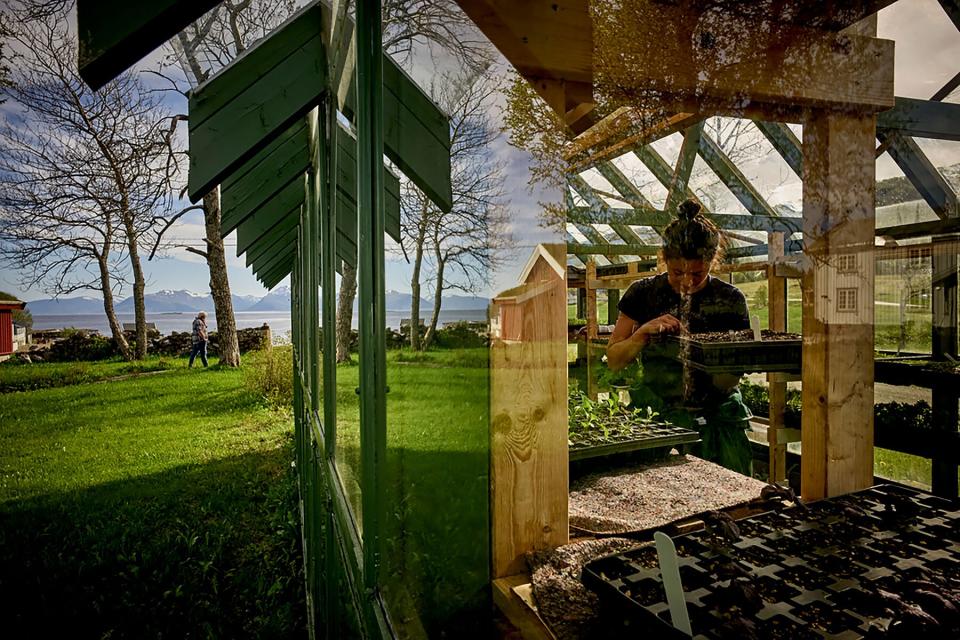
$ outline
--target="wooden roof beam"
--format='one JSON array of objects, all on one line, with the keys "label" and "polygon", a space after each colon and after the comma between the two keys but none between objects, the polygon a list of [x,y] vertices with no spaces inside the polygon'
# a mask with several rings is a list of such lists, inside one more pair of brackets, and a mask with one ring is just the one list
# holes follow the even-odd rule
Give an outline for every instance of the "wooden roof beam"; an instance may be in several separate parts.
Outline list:
[{"label": "wooden roof beam", "polygon": [[[662,210],[640,211],[633,209],[608,207],[597,209],[589,207],[573,207],[567,214],[567,221],[574,224],[613,224],[662,227],[670,223],[676,217],[671,213]],[[802,231],[802,218],[797,217],[714,213],[705,213],[721,230],[748,231],[756,231],[798,233]]]},{"label": "wooden roof beam", "polygon": [[756,29],[755,21],[728,11],[699,15],[682,6],[637,1],[626,6],[593,2],[595,92],[605,103],[637,105],[686,100],[737,109],[746,104],[781,105],[804,108],[814,107],[875,112],[893,107],[893,67],[894,45],[893,41],[787,25],[771,30]]},{"label": "wooden roof beam", "polygon": [[894,239],[906,239],[960,232],[960,218],[950,218],[938,220],[885,227],[878,227],[875,231],[876,237],[886,237]]},{"label": "wooden roof beam", "polygon": [[939,0],[941,6],[958,30],[960,30],[960,0]]},{"label": "wooden roof beam", "polygon": [[610,162],[606,162],[596,166],[599,172],[614,188],[623,200],[625,202],[636,209],[643,210],[655,210],[654,206],[644,195],[615,165]]},{"label": "wooden roof beam", "polygon": [[960,141],[960,104],[896,97],[894,108],[878,114],[877,123],[878,130],[895,130],[907,136],[955,141]]},{"label": "wooden roof beam", "polygon": [[78,59],[80,76],[95,91],[146,56],[218,4],[220,0],[153,0],[149,2],[130,2],[126,0],[78,0],[77,5],[77,22],[79,37]]}]

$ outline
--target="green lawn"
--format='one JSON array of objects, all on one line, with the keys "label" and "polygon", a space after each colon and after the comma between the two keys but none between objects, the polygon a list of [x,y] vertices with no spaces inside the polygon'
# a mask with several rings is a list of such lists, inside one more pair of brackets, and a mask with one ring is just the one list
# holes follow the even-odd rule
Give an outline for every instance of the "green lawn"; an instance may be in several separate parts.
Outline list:
[{"label": "green lawn", "polygon": [[56,387],[94,382],[115,377],[128,376],[185,367],[187,362],[185,358],[158,357],[152,356],[145,360],[138,362],[129,362],[119,359],[95,362],[76,362],[23,364],[13,360],[0,364],[0,393]]},{"label": "green lawn", "polygon": [[[409,595],[430,637],[482,637],[489,618],[486,612],[489,578],[489,377],[487,348],[468,349],[439,349],[420,354],[404,350],[388,352],[386,499],[388,514],[383,532],[388,544],[384,555],[387,599],[399,602],[401,586]],[[338,463],[346,490],[358,506],[360,493],[355,479],[359,471],[358,367],[351,363],[337,368]]]},{"label": "green lawn", "polygon": [[[82,637],[303,637],[305,621],[295,484],[291,470],[293,425],[288,414],[268,408],[243,386],[242,370],[179,370],[118,381],[0,394],[0,614],[9,637],[44,637],[67,630]],[[87,365],[96,375],[123,373],[121,362]],[[62,365],[35,364],[33,376],[56,375]]]}]

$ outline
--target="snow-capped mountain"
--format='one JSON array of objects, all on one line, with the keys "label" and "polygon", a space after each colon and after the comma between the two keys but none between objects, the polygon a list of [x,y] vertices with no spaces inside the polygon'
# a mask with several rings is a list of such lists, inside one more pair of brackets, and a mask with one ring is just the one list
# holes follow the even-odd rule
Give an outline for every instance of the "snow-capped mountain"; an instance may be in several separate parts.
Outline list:
[{"label": "snow-capped mountain", "polygon": [[102,299],[84,296],[80,297],[53,299],[44,299],[27,302],[27,310],[36,315],[75,315],[98,314],[104,313],[103,303]]},{"label": "snow-capped mountain", "polygon": [[[144,301],[147,312],[159,313],[180,312],[191,312],[203,310],[212,310],[213,306],[212,297],[208,294],[201,294],[183,290],[178,291],[168,290],[162,290],[157,292],[145,294]],[[119,303],[116,308],[119,313],[132,313],[134,309],[134,300],[132,296]]]},{"label": "snow-capped mountain", "polygon": [[232,295],[232,299],[234,312],[240,312],[247,311],[261,300],[261,296],[247,295],[240,296],[236,295]]},{"label": "snow-capped mountain", "polygon": [[[213,300],[209,293],[202,294],[184,290],[163,290],[144,295],[147,313],[195,313],[201,311],[214,312]],[[103,303],[101,299],[90,297],[44,299],[28,302],[28,309],[35,315],[78,315],[103,313]],[[288,286],[277,288],[263,296],[233,296],[234,312],[290,311],[291,291]],[[484,310],[490,302],[487,298],[471,296],[453,295],[444,297],[442,305],[445,311]],[[409,311],[413,297],[408,292],[388,291],[385,296],[387,311]],[[116,312],[121,313],[134,313],[134,299],[130,297],[116,303]],[[426,314],[432,309],[432,298],[420,298],[421,313]]]},{"label": "snow-capped mountain", "polygon": [[281,286],[271,291],[257,302],[248,308],[247,311],[289,311],[291,307],[291,289],[287,286]]}]

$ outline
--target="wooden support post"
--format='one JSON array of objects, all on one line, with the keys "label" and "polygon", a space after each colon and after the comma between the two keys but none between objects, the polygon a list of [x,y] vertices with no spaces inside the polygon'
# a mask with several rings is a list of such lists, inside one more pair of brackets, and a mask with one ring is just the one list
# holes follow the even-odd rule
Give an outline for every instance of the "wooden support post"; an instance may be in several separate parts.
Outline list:
[{"label": "wooden support post", "polygon": [[[932,248],[932,303],[933,323],[932,350],[935,359],[956,358],[958,354],[958,252],[960,248],[956,239],[935,239]],[[934,385],[932,391],[933,424],[935,429],[949,432],[958,430],[958,403],[960,392],[952,383]],[[958,494],[957,464],[935,456],[932,460],[932,492],[943,497],[956,498]]]},{"label": "wooden support post", "polygon": [[[524,572],[526,568],[524,557],[527,552],[560,546],[568,541],[568,502],[566,318],[566,276],[541,259],[532,269],[523,285],[528,294],[520,304],[520,331],[518,340],[494,340],[491,345],[491,473],[492,577],[496,579]],[[565,245],[548,245],[552,255],[562,264]]]},{"label": "wooden support post", "polygon": [[[786,443],[779,440],[781,429],[785,428],[784,416],[786,408],[786,395],[787,385],[785,381],[776,380],[768,374],[769,417],[769,427],[767,431],[769,452],[769,482],[781,482],[787,480],[786,465]],[[768,326],[771,331],[786,332],[786,278],[775,275],[775,262],[784,256],[785,237],[783,232],[768,233],[768,264],[767,268],[768,290]]]},{"label": "wooden support post", "polygon": [[[932,390],[932,418],[934,430],[945,432],[957,432],[960,415],[958,408],[960,401],[960,389],[957,389],[955,383],[934,384]],[[933,457],[932,462],[932,493],[939,496],[955,499],[958,495],[958,468],[955,457],[952,461],[939,457]]]},{"label": "wooden support post", "polygon": [[662,254],[662,252],[658,252],[656,256],[656,270],[657,274],[666,272],[667,269],[665,260]]},{"label": "wooden support post", "polygon": [[587,298],[586,287],[582,288],[578,288],[577,291],[576,316],[577,319],[586,319],[586,304]]},{"label": "wooden support post", "polygon": [[591,341],[597,339],[598,335],[597,300],[597,290],[590,286],[591,281],[595,281],[597,276],[595,260],[589,259],[586,265],[586,317],[587,339]]},{"label": "wooden support post", "polygon": [[802,497],[812,500],[846,493],[870,486],[873,480],[874,337],[873,332],[874,311],[875,139],[876,117],[871,115],[816,110],[810,113],[803,130],[803,213],[806,267],[803,274],[803,332]]},{"label": "wooden support post", "polygon": [[607,324],[612,325],[616,323],[619,312],[618,305],[620,297],[620,293],[619,289],[607,289],[607,296],[608,303],[607,312]]},{"label": "wooden support post", "polygon": [[598,335],[597,306],[597,290],[591,287],[591,281],[596,281],[596,265],[594,259],[589,259],[586,264],[585,300],[586,304],[586,346],[587,380],[587,394],[591,399],[596,400],[598,392],[597,380],[601,364],[600,358],[593,344]]},{"label": "wooden support post", "polygon": [[934,359],[944,359],[947,355],[956,357],[958,352],[958,253],[960,253],[960,243],[955,239],[934,239],[931,253],[932,257],[932,351]]}]

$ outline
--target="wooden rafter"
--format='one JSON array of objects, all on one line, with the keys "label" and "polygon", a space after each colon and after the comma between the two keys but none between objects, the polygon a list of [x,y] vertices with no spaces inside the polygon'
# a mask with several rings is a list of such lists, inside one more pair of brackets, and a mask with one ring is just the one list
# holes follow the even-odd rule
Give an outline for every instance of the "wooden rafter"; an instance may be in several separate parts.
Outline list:
[{"label": "wooden rafter", "polygon": [[802,166],[802,152],[800,142],[794,133],[786,124],[777,122],[769,122],[761,120],[754,120],[754,123],[784,160],[798,176],[802,177],[803,173]]},{"label": "wooden rafter", "polygon": [[669,212],[675,212],[688,189],[689,179],[697,156],[703,129],[703,121],[686,128],[683,140],[668,188],[668,194],[664,209]]},{"label": "wooden rafter", "polygon": [[732,11],[716,11],[706,15],[683,5],[649,2],[617,4],[593,3],[595,92],[613,103],[706,104],[712,109],[742,110],[744,105],[846,108],[877,112],[893,106],[893,41],[845,33],[841,35],[804,26],[784,25],[771,30],[756,29],[752,18]]},{"label": "wooden rafter", "polygon": [[613,159],[657,140],[686,129],[700,121],[704,118],[696,113],[679,113],[654,122],[638,131],[634,132],[599,150],[582,158],[572,160],[570,170],[574,172],[580,172],[596,166],[600,163]]},{"label": "wooden rafter", "polygon": [[[674,214],[664,210],[639,211],[635,209],[612,207],[595,208],[590,206],[568,208],[568,221],[578,224],[619,224],[658,227],[665,226],[675,218]],[[757,215],[758,214],[729,214],[710,212],[705,214],[721,229],[739,231],[756,231],[797,233],[802,231],[802,220],[798,217]]]},{"label": "wooden rafter", "polygon": [[597,169],[602,176],[609,182],[625,202],[635,209],[644,210],[654,210],[655,208],[643,194],[616,166],[609,162],[598,165]]},{"label": "wooden rafter", "polygon": [[877,137],[886,148],[886,150],[934,212],[941,218],[952,218],[960,215],[960,204],[953,189],[923,152],[915,140],[898,132],[878,132]]},{"label": "wooden rafter", "polygon": [[[669,189],[673,173],[673,169],[659,153],[650,145],[646,145],[632,151],[634,155],[646,166],[665,189]],[[685,197],[701,204],[702,210],[708,211],[708,209],[704,204],[688,186],[685,192]]]},{"label": "wooden rafter", "polygon": [[730,158],[711,137],[705,130],[700,136],[699,145],[699,153],[708,166],[720,179],[727,188],[750,213],[763,215],[774,216],[778,215]]}]

